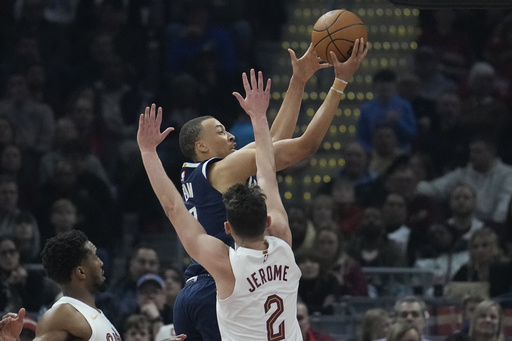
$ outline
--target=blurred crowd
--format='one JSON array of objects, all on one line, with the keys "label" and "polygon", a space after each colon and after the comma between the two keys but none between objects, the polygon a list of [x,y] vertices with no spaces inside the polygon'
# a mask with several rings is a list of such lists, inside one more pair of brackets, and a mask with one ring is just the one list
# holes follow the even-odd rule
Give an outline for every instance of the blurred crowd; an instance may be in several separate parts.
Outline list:
[{"label": "blurred crowd", "polygon": [[[96,245],[109,277],[115,257],[128,257],[128,268],[99,298],[99,304],[119,330],[156,335],[160,326],[172,324],[172,304],[184,281],[181,264],[162,264],[153,245],[134,244],[130,255],[116,254],[122,240],[124,215],[133,214],[136,218],[135,242],[141,235],[162,232],[167,221],[145,175],[135,138],[138,115],[153,101],[164,108],[164,125],[178,128],[191,118],[207,114],[217,117],[230,131],[241,111],[230,93],[241,90],[240,74],[250,68],[265,69],[257,63],[257,42],[279,39],[282,24],[286,21],[286,1],[142,0],[5,0],[0,3],[0,267],[0,312],[16,311],[22,306],[28,309],[33,325],[59,294],[59,288],[40,271],[40,250],[47,238],[71,229],[82,229]],[[483,296],[506,302],[512,289],[512,16],[509,11],[423,10],[420,16],[421,35],[406,70],[381,69],[372,76],[373,98],[361,104],[356,135],[341,150],[346,164],[307,201],[286,202],[297,261],[303,273],[298,292],[306,314],[337,314],[337,302],[346,297],[397,297],[408,293],[430,298],[461,294],[456,284],[465,283]],[[175,134],[169,135],[159,152],[171,179],[179,185],[179,171],[184,160]],[[430,286],[403,274],[391,280],[370,278],[363,269],[376,267],[421,269],[432,274]]]}]

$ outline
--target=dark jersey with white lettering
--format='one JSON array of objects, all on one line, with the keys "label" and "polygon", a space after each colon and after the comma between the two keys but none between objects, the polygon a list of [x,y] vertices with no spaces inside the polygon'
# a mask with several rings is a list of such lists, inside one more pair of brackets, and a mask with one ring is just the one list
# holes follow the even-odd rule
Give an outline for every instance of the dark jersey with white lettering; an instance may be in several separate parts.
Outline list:
[{"label": "dark jersey with white lettering", "polygon": [[[213,188],[208,179],[207,173],[208,167],[223,159],[220,158],[210,158],[212,159],[197,163],[188,162],[184,163],[181,172],[181,179],[183,198],[186,206],[190,213],[199,221],[206,231],[206,233],[221,240],[229,246],[233,246],[234,244],[232,237],[225,233],[224,226],[226,219],[226,211],[222,199],[222,193]],[[203,273],[207,273],[205,269],[191,258],[191,263],[185,271],[185,277],[188,278]]]}]

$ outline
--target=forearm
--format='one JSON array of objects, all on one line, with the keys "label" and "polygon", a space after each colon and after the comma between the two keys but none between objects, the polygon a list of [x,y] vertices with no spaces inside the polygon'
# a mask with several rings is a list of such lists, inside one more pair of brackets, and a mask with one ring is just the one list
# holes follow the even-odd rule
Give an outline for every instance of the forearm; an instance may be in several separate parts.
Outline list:
[{"label": "forearm", "polygon": [[270,131],[270,135],[273,141],[276,141],[284,139],[291,138],[293,134],[297,121],[300,110],[302,99],[304,93],[305,83],[300,80],[296,77],[292,76],[289,85],[288,89],[277,115],[273,123]]}]

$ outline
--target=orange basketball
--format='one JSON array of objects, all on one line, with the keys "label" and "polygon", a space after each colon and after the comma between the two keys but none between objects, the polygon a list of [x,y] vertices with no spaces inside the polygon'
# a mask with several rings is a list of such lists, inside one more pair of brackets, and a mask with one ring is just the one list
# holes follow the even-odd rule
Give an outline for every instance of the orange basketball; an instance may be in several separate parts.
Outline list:
[{"label": "orange basketball", "polygon": [[318,19],[313,28],[312,35],[312,41],[315,52],[322,60],[331,63],[329,51],[333,51],[336,55],[338,60],[342,62],[346,61],[350,56],[356,39],[363,38],[366,45],[367,40],[367,30],[365,25],[359,17],[350,11],[343,9],[339,9],[330,11],[324,14]]}]

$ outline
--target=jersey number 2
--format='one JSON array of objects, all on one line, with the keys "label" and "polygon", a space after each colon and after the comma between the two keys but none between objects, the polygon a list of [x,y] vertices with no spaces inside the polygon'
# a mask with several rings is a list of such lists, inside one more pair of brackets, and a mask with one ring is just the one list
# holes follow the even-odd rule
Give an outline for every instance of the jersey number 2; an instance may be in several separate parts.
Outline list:
[{"label": "jersey number 2", "polygon": [[277,319],[284,311],[284,303],[282,299],[278,296],[274,294],[267,297],[265,304],[265,314],[270,310],[272,306],[275,306],[275,310],[266,322],[267,332],[267,341],[277,341],[285,339],[285,331],[284,320],[279,324],[277,333],[274,330],[274,325]]}]

